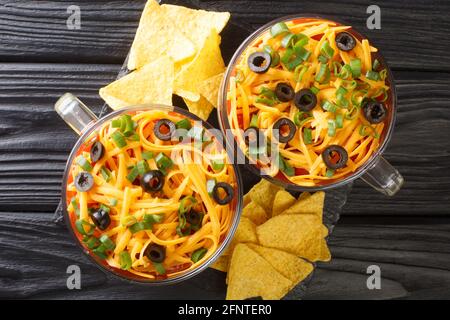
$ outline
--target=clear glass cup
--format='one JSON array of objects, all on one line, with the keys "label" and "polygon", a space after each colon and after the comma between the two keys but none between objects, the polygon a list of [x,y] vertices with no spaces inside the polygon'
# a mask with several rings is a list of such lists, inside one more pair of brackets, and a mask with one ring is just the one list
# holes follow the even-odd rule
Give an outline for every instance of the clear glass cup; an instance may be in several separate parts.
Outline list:
[{"label": "clear glass cup", "polygon": [[[387,103],[390,107],[387,122],[387,128],[383,130],[382,143],[374,154],[360,167],[352,174],[340,180],[327,184],[310,187],[300,186],[291,182],[283,181],[268,175],[261,174],[261,170],[247,158],[239,147],[237,149],[238,157],[242,158],[246,158],[246,165],[250,171],[257,175],[259,175],[273,183],[294,191],[316,191],[334,188],[347,184],[358,178],[360,178],[378,191],[388,196],[392,196],[400,190],[404,182],[402,175],[391,165],[382,156],[392,135],[396,116],[397,99],[396,94],[396,90],[392,73],[381,54],[378,52],[371,55],[380,61],[380,64],[388,70],[386,81],[390,88]],[[227,93],[231,74],[242,55],[248,46],[269,30],[275,24],[279,22],[287,22],[296,19],[308,21],[318,19],[331,21],[339,25],[349,25],[327,17],[309,14],[293,15],[281,17],[266,24],[254,32],[242,43],[233,56],[227,68],[220,90],[217,112],[218,112],[219,124],[223,132],[231,132],[231,128],[228,117],[227,106]],[[235,138],[226,133],[228,148],[234,148]],[[357,31],[352,27],[349,32],[359,39],[367,38]]]},{"label": "clear glass cup", "polygon": [[[146,283],[154,285],[172,284],[186,280],[200,273],[210,266],[224,251],[230,242],[238,225],[243,203],[242,202],[242,181],[240,173],[236,165],[232,164],[235,179],[237,186],[235,191],[233,217],[230,229],[226,237],[214,254],[206,261],[195,269],[187,271],[179,275],[165,279],[149,279],[124,271],[111,267],[104,261],[90,253],[83,245],[74,230],[74,226],[67,210],[67,186],[70,173],[70,169],[74,160],[83,144],[88,141],[92,133],[98,129],[106,122],[119,115],[126,113],[131,113],[150,110],[159,110],[178,113],[195,121],[201,122],[204,128],[216,137],[217,141],[224,141],[222,135],[217,134],[211,125],[185,110],[174,106],[154,105],[144,105],[124,108],[113,112],[99,119],[96,116],[87,106],[76,97],[70,93],[66,93],[55,103],[55,110],[60,116],[80,137],[71,152],[67,161],[63,178],[62,191],[62,200],[64,219],[67,226],[75,241],[82,250],[100,269],[120,278],[131,281]],[[232,159],[229,153],[227,158]]]}]

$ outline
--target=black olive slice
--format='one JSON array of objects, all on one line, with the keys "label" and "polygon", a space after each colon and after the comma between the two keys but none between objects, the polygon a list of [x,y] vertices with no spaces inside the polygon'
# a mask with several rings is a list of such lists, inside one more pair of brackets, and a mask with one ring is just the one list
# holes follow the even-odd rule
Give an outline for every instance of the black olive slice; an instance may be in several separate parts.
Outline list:
[{"label": "black olive slice", "polygon": [[74,184],[76,189],[81,192],[86,192],[90,190],[93,186],[94,185],[94,181],[93,177],[90,173],[86,172],[83,171],[76,175],[76,176],[74,180]]},{"label": "black olive slice", "polygon": [[164,261],[166,256],[166,248],[163,246],[159,245],[155,243],[151,243],[153,244],[148,245],[144,252],[144,255],[151,261],[156,263],[160,263]]},{"label": "black olive slice", "polygon": [[167,119],[159,119],[155,124],[154,129],[154,133],[158,139],[165,141],[170,141],[172,137],[172,136],[176,129],[176,124],[171,121]]},{"label": "black olive slice", "polygon": [[101,208],[100,208],[95,211],[91,213],[90,212],[90,216],[95,225],[101,230],[106,230],[110,224],[111,220],[108,212]]},{"label": "black olive slice", "polygon": [[202,214],[193,209],[190,209],[186,214],[186,221],[192,225],[197,226],[201,224],[202,220]]},{"label": "black olive slice", "polygon": [[350,33],[346,32],[340,32],[335,36],[336,46],[342,51],[348,51],[352,50],[355,46],[356,45],[356,41],[355,39]]},{"label": "black olive slice", "polygon": [[294,136],[297,130],[296,126],[290,119],[286,118],[282,118],[278,120],[277,120],[273,126],[274,134],[275,139],[276,139],[281,143],[286,143],[290,141]]},{"label": "black olive slice", "polygon": [[348,159],[348,154],[346,150],[342,147],[338,145],[329,145],[322,153],[322,158],[327,168],[332,169],[340,169],[346,166]]},{"label": "black olive slice", "polygon": [[147,192],[152,193],[150,192],[155,192],[161,190],[165,182],[163,173],[159,170],[151,170],[147,172],[140,178],[140,184],[143,189]]},{"label": "black olive slice", "polygon": [[248,58],[247,62],[249,67],[253,72],[261,74],[261,73],[265,73],[270,68],[271,62],[271,55],[265,52],[253,52]]},{"label": "black olive slice", "polygon": [[[213,197],[216,202],[217,203],[221,205],[225,205],[232,201],[232,200],[234,196],[234,191],[233,187],[229,184],[224,182],[218,182],[214,187],[212,193]],[[220,194],[220,190],[222,190],[225,192],[225,196],[223,198]]]},{"label": "black olive slice", "polygon": [[300,110],[304,112],[308,112],[310,111],[316,106],[317,102],[317,98],[315,94],[309,89],[302,89],[296,93],[294,99],[294,103],[296,107]]},{"label": "black olive slice", "polygon": [[290,84],[284,83],[278,83],[275,89],[275,93],[279,101],[283,102],[287,102],[292,100],[293,99],[295,94],[294,90]]},{"label": "black olive slice", "polygon": [[364,105],[363,106],[363,113],[366,119],[372,124],[377,124],[381,122],[386,118],[387,114],[387,110],[384,104],[380,102],[376,101],[366,101]]},{"label": "black olive slice", "polygon": [[96,162],[100,160],[103,157],[105,148],[104,148],[103,144],[99,141],[97,141],[93,143],[90,150],[90,158],[92,162]]}]

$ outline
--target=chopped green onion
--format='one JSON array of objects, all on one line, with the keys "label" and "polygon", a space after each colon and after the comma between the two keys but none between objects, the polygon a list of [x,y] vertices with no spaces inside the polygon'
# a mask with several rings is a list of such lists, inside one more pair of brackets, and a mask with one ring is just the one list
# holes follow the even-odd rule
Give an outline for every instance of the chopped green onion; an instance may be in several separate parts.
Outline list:
[{"label": "chopped green onion", "polygon": [[305,49],[301,46],[294,48],[294,51],[297,57],[300,57],[303,61],[307,61],[311,55],[311,52]]},{"label": "chopped green onion", "polygon": [[299,111],[295,113],[294,118],[294,123],[297,125],[295,126],[301,127],[307,120],[311,119],[311,114],[306,112]]},{"label": "chopped green onion", "polygon": [[335,93],[337,95],[335,96],[344,95],[348,92],[347,91],[344,87],[340,86],[336,91]]},{"label": "chopped green onion", "polygon": [[365,136],[372,136],[377,139],[379,138],[379,135],[373,127],[368,125],[361,125],[359,130],[359,134],[364,137]]},{"label": "chopped green onion", "polygon": [[146,224],[147,223],[153,224],[160,223],[164,220],[164,214],[144,214],[143,220]]},{"label": "chopped green onion", "polygon": [[342,79],[347,79],[352,75],[352,71],[351,66],[346,64],[341,69],[338,75],[336,76]]},{"label": "chopped green onion", "polygon": [[116,119],[112,120],[111,125],[112,128],[120,128],[121,126],[122,121],[121,118]]},{"label": "chopped green onion", "polygon": [[188,130],[192,128],[191,123],[188,119],[183,119],[175,123],[176,128],[179,129],[184,129]]},{"label": "chopped green onion", "polygon": [[354,105],[353,106],[350,110],[346,112],[345,117],[346,119],[351,120],[355,119],[358,115],[359,114],[359,110],[358,106]]},{"label": "chopped green onion", "polygon": [[276,102],[273,100],[265,98],[261,98],[259,97],[255,99],[255,102],[258,103],[264,104],[269,106],[273,106]]},{"label": "chopped green onion", "polygon": [[114,198],[110,198],[112,199],[109,199],[109,204],[113,207],[115,207],[117,205],[118,201],[118,200]]},{"label": "chopped green onion", "polygon": [[319,55],[318,57],[318,61],[323,64],[327,64],[328,62],[328,58],[322,55]]},{"label": "chopped green onion", "polygon": [[336,125],[335,120],[331,119],[329,119],[328,122],[328,136],[335,136],[336,132]]},{"label": "chopped green onion", "polygon": [[141,222],[137,222],[128,227],[130,228],[129,229],[132,234],[134,234],[141,231],[146,230],[150,230],[152,229],[152,225],[153,224],[142,221]]},{"label": "chopped green onion", "polygon": [[100,258],[102,259],[106,259],[107,258],[106,247],[102,244],[96,248],[91,251]]},{"label": "chopped green onion", "polygon": [[[95,225],[92,224],[82,219],[80,219],[75,221],[75,225],[77,230],[80,234],[89,236],[93,234],[95,230]],[[85,226],[90,227],[86,230]]]},{"label": "chopped green onion", "polygon": [[359,58],[355,58],[355,59],[350,60],[350,65],[349,63],[351,70],[352,74],[354,78],[358,78],[361,74],[361,61]]},{"label": "chopped green onion", "polygon": [[357,86],[357,82],[354,80],[343,80],[342,83],[342,87],[343,87],[347,90],[352,90],[356,88]]},{"label": "chopped green onion", "polygon": [[100,242],[104,245],[107,250],[114,250],[116,246],[114,242],[107,236],[109,235],[104,234],[99,238]]},{"label": "chopped green onion", "polygon": [[126,114],[125,114],[121,116],[123,117],[122,123],[125,123],[125,127],[122,131],[123,134],[127,137],[131,136],[134,132],[135,134],[134,127],[134,123],[130,115]]},{"label": "chopped green onion", "polygon": [[291,59],[294,54],[294,49],[290,48],[287,48],[285,51],[285,52],[281,58],[281,61],[283,64],[287,64]]},{"label": "chopped green onion", "polygon": [[133,166],[133,167],[126,177],[130,182],[134,182],[134,181],[139,175],[139,171],[137,167],[138,166]]},{"label": "chopped green onion", "polygon": [[298,56],[296,56],[296,57],[284,65],[289,69],[287,70],[292,70],[294,69],[303,62],[303,61],[302,57]]},{"label": "chopped green onion", "polygon": [[296,35],[292,33],[287,33],[289,34],[285,35],[281,41],[281,46],[285,48],[291,47],[294,43],[296,39]]},{"label": "chopped green onion", "polygon": [[312,91],[316,96],[317,94],[320,90],[316,87],[314,86],[309,89]]},{"label": "chopped green onion", "polygon": [[206,185],[207,191],[210,196],[212,196],[213,190],[216,184],[216,179],[208,179],[206,183]]},{"label": "chopped green onion", "polygon": [[334,104],[326,100],[322,102],[322,107],[325,111],[332,112],[332,113],[336,112],[337,108]]},{"label": "chopped green onion", "polygon": [[342,64],[340,62],[336,61],[332,61],[332,64],[331,65],[333,69],[333,73],[337,76],[338,76],[342,69]]},{"label": "chopped green onion", "polygon": [[278,52],[274,51],[270,45],[265,45],[263,48],[263,50],[267,53],[271,55],[271,59],[272,59],[271,63],[271,67],[274,67],[278,65],[280,61],[280,56]]},{"label": "chopped green onion", "polygon": [[353,105],[355,106],[359,106],[361,105],[363,100],[366,98],[368,91],[366,90],[358,90],[360,91],[355,91],[352,93],[351,100]]},{"label": "chopped green onion", "polygon": [[92,250],[96,248],[100,245],[100,242],[96,237],[92,236],[84,236],[82,242],[91,250]]},{"label": "chopped green onion", "polygon": [[107,213],[111,212],[110,211],[110,208],[107,206],[103,204],[100,204],[100,209],[101,209]]},{"label": "chopped green onion", "polygon": [[166,171],[171,168],[173,165],[173,161],[163,153],[159,153],[156,157],[155,160],[158,167],[164,174],[168,172]]},{"label": "chopped green onion", "polygon": [[162,263],[159,263],[153,262],[153,265],[156,271],[159,275],[163,275],[167,272],[166,271]]},{"label": "chopped green onion", "polygon": [[194,251],[191,256],[191,260],[195,263],[196,263],[202,259],[205,255],[207,253],[208,249],[204,248],[201,248]]},{"label": "chopped green onion", "polygon": [[305,65],[300,65],[296,67],[294,74],[294,78],[296,82],[301,82],[302,79],[304,75],[308,69],[309,68]]},{"label": "chopped green onion", "polygon": [[335,171],[331,169],[327,169],[326,172],[325,176],[329,178],[330,178],[334,175]]},{"label": "chopped green onion", "polygon": [[119,255],[119,260],[120,268],[123,270],[128,270],[130,269],[132,265],[132,261],[130,255],[127,251],[121,251]]},{"label": "chopped green onion", "polygon": [[80,211],[75,195],[73,198],[72,196],[71,203],[73,208],[75,212],[78,218],[80,215]]},{"label": "chopped green onion", "polygon": [[320,51],[322,54],[324,56],[329,59],[331,59],[333,57],[334,53],[334,49],[332,49],[330,45],[328,40],[327,40],[323,42],[321,46]]},{"label": "chopped green onion", "polygon": [[111,173],[109,169],[108,169],[104,166],[103,166],[100,168],[100,172],[103,178],[106,182],[109,182],[111,178]]},{"label": "chopped green onion", "polygon": [[146,160],[148,160],[152,159],[154,155],[153,152],[149,151],[145,151],[143,152],[142,153],[142,158]]},{"label": "chopped green onion", "polygon": [[117,147],[122,148],[126,146],[127,144],[123,135],[118,131],[116,131],[111,134],[111,138],[112,138]]},{"label": "chopped green onion", "polygon": [[259,115],[256,114],[252,115],[252,116],[249,126],[252,127],[258,127],[258,116]]},{"label": "chopped green onion", "polygon": [[367,70],[366,76],[369,80],[378,81],[380,80],[380,76],[378,72],[370,70],[368,72]]},{"label": "chopped green onion", "polygon": [[136,217],[133,215],[127,215],[125,216],[124,216],[120,219],[121,225],[126,226],[124,227],[129,227],[135,224],[137,221]]},{"label": "chopped green onion", "polygon": [[92,171],[92,166],[90,162],[87,159],[80,155],[81,156],[77,157],[76,163],[84,170],[89,172]]},{"label": "chopped green onion", "polygon": [[303,139],[305,144],[311,144],[312,142],[312,130],[309,128],[304,128],[303,131]]},{"label": "chopped green onion", "polygon": [[179,212],[183,214],[187,213],[197,202],[197,200],[192,196],[185,196],[180,202],[179,208]]},{"label": "chopped green onion", "polygon": [[343,108],[347,108],[349,103],[348,104],[348,100],[345,97],[348,91],[344,87],[340,86],[336,91],[336,101],[338,105],[339,106]]},{"label": "chopped green onion", "polygon": [[138,135],[136,132],[134,132],[126,138],[128,138],[128,140],[135,141],[139,141],[140,139],[139,133]]},{"label": "chopped green onion", "polygon": [[379,72],[380,79],[384,81],[386,79],[387,75],[387,69],[384,69]]},{"label": "chopped green onion", "polygon": [[327,65],[325,64],[321,64],[320,67],[319,71],[316,75],[314,79],[320,83],[326,83],[329,81],[330,77],[330,71]]},{"label": "chopped green onion", "polygon": [[217,171],[221,171],[224,167],[225,165],[222,159],[218,160],[211,160],[211,165],[213,169],[213,170]]},{"label": "chopped green onion", "polygon": [[264,96],[266,98],[270,99],[275,100],[276,98],[275,92],[266,87],[261,87],[260,91],[260,95]]},{"label": "chopped green onion", "polygon": [[375,59],[373,62],[372,66],[372,70],[376,71],[380,66],[380,63],[378,59]]},{"label": "chopped green onion", "polygon": [[295,175],[295,171],[293,167],[280,155],[279,156],[279,169],[288,176],[292,176]]},{"label": "chopped green onion", "polygon": [[143,175],[150,170],[149,166],[146,160],[142,160],[137,162],[136,167],[139,173],[139,175]]},{"label": "chopped green onion", "polygon": [[275,37],[279,35],[287,33],[289,30],[288,26],[283,22],[279,22],[271,27],[270,32],[272,37]]},{"label": "chopped green onion", "polygon": [[309,40],[308,36],[305,35],[301,33],[300,33],[296,35],[297,39],[296,44],[295,42],[294,48],[299,47],[304,47],[307,43],[308,45]]},{"label": "chopped green onion", "polygon": [[342,114],[338,114],[337,116],[336,114],[336,127],[339,128],[343,128],[343,122],[344,118]]}]

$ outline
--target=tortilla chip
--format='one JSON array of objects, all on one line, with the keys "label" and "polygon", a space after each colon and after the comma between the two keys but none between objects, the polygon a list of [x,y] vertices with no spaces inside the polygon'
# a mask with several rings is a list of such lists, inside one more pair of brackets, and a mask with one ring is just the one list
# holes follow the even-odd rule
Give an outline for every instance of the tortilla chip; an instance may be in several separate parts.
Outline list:
[{"label": "tortilla chip", "polygon": [[323,239],[321,244],[320,257],[318,258],[318,262],[319,261],[327,262],[331,260],[331,254],[326,241],[327,240]]},{"label": "tortilla chip", "polygon": [[248,193],[244,195],[243,200],[243,205],[244,207],[250,203],[251,202],[251,198],[249,194]]},{"label": "tortilla chip", "polygon": [[257,227],[257,234],[259,243],[263,246],[282,250],[299,256],[313,262],[318,260],[321,254],[321,247],[323,236],[322,224],[317,216],[309,214],[301,215],[295,214],[293,215],[279,215],[272,218],[263,224]]},{"label": "tortilla chip", "polygon": [[[224,71],[225,67],[219,46],[221,41],[220,37],[214,28],[206,39],[202,48],[198,52],[194,59],[181,68],[175,79],[174,86],[174,90],[176,94],[193,102],[196,102],[201,98],[198,89],[200,84],[205,80]],[[189,91],[189,95],[185,93]],[[199,98],[192,99],[197,96]]]},{"label": "tortilla chip", "polygon": [[219,91],[223,77],[224,77],[224,73],[220,73],[207,79],[200,83],[199,87],[198,88],[199,93],[204,97],[215,107],[217,107],[218,103],[218,97]]},{"label": "tortilla chip", "polygon": [[246,299],[256,297],[260,297],[265,300],[280,299],[286,295],[289,290],[293,285],[292,281],[286,278],[282,275],[268,262],[257,253],[244,244],[239,244],[234,251],[230,264],[229,271],[228,286],[226,298],[228,300]]},{"label": "tortilla chip", "polygon": [[240,217],[240,221],[235,233],[232,241],[229,246],[222,255],[231,255],[236,245],[240,243],[258,243],[256,231],[256,226],[249,218],[245,217]]},{"label": "tortilla chip", "polygon": [[202,47],[205,40],[210,34],[211,30],[214,29],[219,33],[223,30],[229,20],[230,16],[230,12],[217,12],[191,9],[186,7],[167,4],[163,4],[161,7],[164,16],[173,22],[179,31],[180,31],[195,44],[196,48],[199,49]]},{"label": "tortilla chip", "polygon": [[300,197],[297,203],[283,212],[281,214],[297,214],[308,213],[316,215],[322,219],[324,203],[325,193],[321,191],[322,192],[317,192],[310,196],[302,198]]},{"label": "tortilla chip", "polygon": [[222,255],[211,265],[211,269],[212,268],[219,271],[226,272],[228,271],[229,260],[229,256],[223,255]]},{"label": "tortilla chip", "polygon": [[271,183],[264,179],[263,179],[253,187],[248,193],[251,199],[262,207],[268,213],[272,212],[274,198],[278,190],[282,189],[281,188]]},{"label": "tortilla chip", "polygon": [[296,201],[295,197],[294,197],[288,192],[284,190],[279,190],[276,194],[274,199],[272,212],[272,216],[275,216],[282,213],[283,212],[293,205]]},{"label": "tortilla chip", "polygon": [[189,111],[194,114],[196,115],[203,120],[207,120],[210,114],[214,107],[203,97],[201,96],[199,100],[196,102],[187,99],[183,99],[188,107]]},{"label": "tortilla chip", "polygon": [[267,261],[281,274],[286,278],[292,281],[294,286],[305,279],[313,270],[314,268],[312,264],[292,254],[279,250],[271,248],[267,248],[257,245],[252,244],[248,244],[248,247],[255,251]]},{"label": "tortilla chip", "polygon": [[267,221],[268,218],[266,213],[264,209],[259,205],[255,202],[250,202],[249,204],[245,206],[242,212],[242,217],[246,217],[252,221],[257,226]]},{"label": "tortilla chip", "polygon": [[128,59],[128,69],[132,70],[140,68],[146,64],[156,60],[162,56],[169,56],[175,61],[180,61],[188,58],[194,55],[196,51],[195,46],[180,30],[169,17],[167,17],[162,9],[157,2],[153,0],[149,0],[146,5],[141,16],[140,21],[130,52]]},{"label": "tortilla chip", "polygon": [[312,195],[308,192],[304,192],[300,194],[298,198],[298,201],[303,200],[311,196]]},{"label": "tortilla chip", "polygon": [[116,110],[123,107],[150,103],[172,105],[172,86],[174,79],[173,62],[169,57],[164,56],[147,65],[142,68],[131,73],[123,77],[100,89],[100,95],[110,107]]}]

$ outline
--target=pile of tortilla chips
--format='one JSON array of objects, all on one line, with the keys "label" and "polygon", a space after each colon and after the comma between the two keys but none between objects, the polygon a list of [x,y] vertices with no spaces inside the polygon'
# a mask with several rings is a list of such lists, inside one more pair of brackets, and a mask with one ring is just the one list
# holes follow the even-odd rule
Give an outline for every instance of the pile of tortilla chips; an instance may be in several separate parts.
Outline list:
[{"label": "pile of tortilla chips", "polygon": [[230,246],[212,267],[221,271],[228,272],[227,277],[228,288],[226,297],[230,300],[254,298],[259,296],[263,299],[281,299],[294,287],[308,276],[314,269],[313,262],[330,260],[331,256],[325,239],[328,235],[328,229],[323,225],[322,220],[325,192],[317,192],[313,194],[303,193],[297,200],[288,192],[263,179],[244,196],[244,207],[240,223]]},{"label": "pile of tortilla chips", "polygon": [[155,0],[149,0],[144,9],[128,59],[128,69],[134,71],[106,86],[100,89],[100,95],[111,108],[116,109],[132,105],[138,105],[150,103],[172,105],[172,93],[182,97],[191,112],[206,120],[217,103],[218,93],[225,67],[220,48],[221,39],[219,34],[226,25],[230,17],[229,12],[213,12],[201,10],[196,10],[174,5],[159,5]]}]

